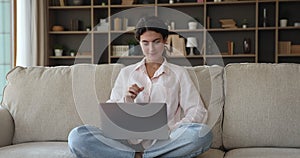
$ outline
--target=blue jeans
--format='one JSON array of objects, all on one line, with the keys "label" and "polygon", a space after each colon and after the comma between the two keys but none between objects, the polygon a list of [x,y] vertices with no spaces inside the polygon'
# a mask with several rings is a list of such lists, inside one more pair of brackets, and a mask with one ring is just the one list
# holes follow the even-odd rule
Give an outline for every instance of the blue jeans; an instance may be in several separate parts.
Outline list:
[{"label": "blue jeans", "polygon": [[[143,150],[143,157],[146,158],[158,157],[167,158],[173,158],[177,157],[184,158],[188,158],[195,157],[208,150],[212,142],[212,134],[209,128],[205,125],[201,124],[192,123],[190,124],[183,124],[178,128],[172,131],[170,135],[170,139],[166,140],[159,140],[153,145],[148,149]],[[70,150],[74,154],[79,158],[96,158],[100,157],[105,158],[115,158],[119,157],[124,158],[134,158],[134,156],[136,151],[132,148],[130,146],[126,145],[120,141],[104,137],[102,131],[98,128],[93,126],[85,125],[74,128],[70,133],[68,138]]]}]

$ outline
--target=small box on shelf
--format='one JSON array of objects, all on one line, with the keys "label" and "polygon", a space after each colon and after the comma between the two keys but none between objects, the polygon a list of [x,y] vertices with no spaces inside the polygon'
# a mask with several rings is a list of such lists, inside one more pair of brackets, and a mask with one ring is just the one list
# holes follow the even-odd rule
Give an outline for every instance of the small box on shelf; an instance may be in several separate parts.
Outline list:
[{"label": "small box on shelf", "polygon": [[291,45],[291,54],[300,54],[300,45]]},{"label": "small box on shelf", "polygon": [[290,54],[291,52],[291,41],[279,41],[278,44],[278,54]]}]

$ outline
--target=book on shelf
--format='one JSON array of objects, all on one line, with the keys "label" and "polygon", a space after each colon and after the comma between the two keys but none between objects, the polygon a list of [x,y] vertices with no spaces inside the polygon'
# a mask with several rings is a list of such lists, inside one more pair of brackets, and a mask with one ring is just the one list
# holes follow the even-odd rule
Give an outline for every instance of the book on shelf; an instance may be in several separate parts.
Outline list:
[{"label": "book on shelf", "polygon": [[119,56],[117,57],[122,56],[129,56],[129,45],[113,45],[112,48],[112,56]]},{"label": "book on shelf", "polygon": [[206,23],[206,29],[209,29],[210,27],[210,18],[211,17],[207,16]]},{"label": "book on shelf", "polygon": [[219,20],[221,24],[221,27],[224,28],[237,28],[236,23],[233,19],[223,19]]},{"label": "book on shelf", "polygon": [[279,41],[278,46],[278,54],[290,54],[291,52],[291,41]]},{"label": "book on shelf", "polygon": [[60,0],[60,6],[65,6],[65,0]]},{"label": "book on shelf", "polygon": [[291,45],[291,54],[300,54],[300,45]]},{"label": "book on shelf", "polygon": [[231,28],[239,28],[235,25],[234,25],[228,24],[230,25],[222,25],[221,27],[226,29],[226,28],[230,29]]},{"label": "book on shelf", "polygon": [[236,22],[232,19],[220,19],[219,21],[223,24],[236,24]]},{"label": "book on shelf", "polygon": [[118,17],[117,16],[114,20],[114,30],[117,31],[121,31],[122,29],[122,19]]},{"label": "book on shelf", "polygon": [[232,41],[227,41],[228,53],[228,55],[233,55],[234,49],[234,42]]},{"label": "book on shelf", "polygon": [[50,2],[50,6],[60,6],[60,0],[51,0]]},{"label": "book on shelf", "polygon": [[72,19],[71,22],[71,31],[79,31],[80,21],[77,19]]},{"label": "book on shelf", "polygon": [[179,37],[179,35],[172,35],[172,50],[173,50],[171,54],[173,56],[184,56],[186,54],[185,51],[185,46],[184,39]]},{"label": "book on shelf", "polygon": [[184,38],[179,37],[179,35],[169,35],[168,39],[167,40],[167,54],[170,56],[185,56],[186,54],[185,42]]}]

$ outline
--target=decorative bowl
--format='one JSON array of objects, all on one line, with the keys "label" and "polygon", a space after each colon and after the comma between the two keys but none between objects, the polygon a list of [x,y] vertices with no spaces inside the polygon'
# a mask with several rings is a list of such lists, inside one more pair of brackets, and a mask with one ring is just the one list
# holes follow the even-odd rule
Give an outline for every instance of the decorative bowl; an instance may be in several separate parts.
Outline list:
[{"label": "decorative bowl", "polygon": [[53,32],[54,31],[63,31],[64,29],[64,27],[63,26],[55,25],[52,27]]}]

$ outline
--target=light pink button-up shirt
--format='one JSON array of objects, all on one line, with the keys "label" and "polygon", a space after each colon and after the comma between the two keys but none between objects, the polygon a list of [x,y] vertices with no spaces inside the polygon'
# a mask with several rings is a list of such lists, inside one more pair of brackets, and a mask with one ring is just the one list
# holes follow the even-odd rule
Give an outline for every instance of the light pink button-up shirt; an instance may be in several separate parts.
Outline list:
[{"label": "light pink button-up shirt", "polygon": [[[145,64],[145,57],[143,60],[135,64],[127,66],[120,71],[119,75],[116,80],[114,87],[111,94],[109,102],[125,102],[125,96],[128,90],[131,85],[136,84],[140,87],[144,87],[144,90],[139,93],[133,102],[139,103],[152,102],[163,102],[167,104],[167,111],[168,125],[171,131],[182,123],[205,123],[207,119],[207,111],[204,106],[199,94],[192,81],[186,69],[180,66],[169,63],[165,60],[156,72],[152,78],[148,76]],[[185,116],[181,117],[181,109],[184,115]]]},{"label": "light pink button-up shirt", "polygon": [[[151,78],[148,76],[145,64],[145,57],[143,60],[135,64],[127,66],[121,70],[117,78],[109,100],[107,102],[125,102],[125,96],[128,90],[131,85],[136,84],[140,87],[144,87],[144,90],[139,93],[133,102],[139,103],[152,102],[163,102],[167,104],[167,111],[168,125],[171,131],[182,123],[206,123],[207,117],[207,111],[204,106],[199,94],[192,81],[186,69],[180,66],[169,63],[165,60],[159,68],[154,74],[155,75]],[[145,149],[153,145],[157,140],[146,140],[138,139],[136,140],[127,140],[132,144],[137,144],[141,143]],[[184,117],[181,117],[181,110],[183,110]]]}]

